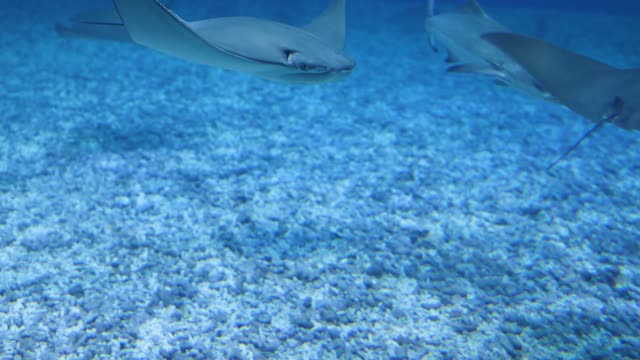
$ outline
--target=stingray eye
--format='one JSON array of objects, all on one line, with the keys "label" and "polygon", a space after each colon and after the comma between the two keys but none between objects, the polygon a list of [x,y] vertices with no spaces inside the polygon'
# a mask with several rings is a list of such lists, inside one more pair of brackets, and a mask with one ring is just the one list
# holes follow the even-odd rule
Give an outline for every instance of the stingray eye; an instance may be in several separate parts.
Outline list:
[{"label": "stingray eye", "polygon": [[283,51],[286,59],[287,63],[291,64],[295,64],[295,56],[298,52],[294,50],[287,49]]},{"label": "stingray eye", "polygon": [[294,66],[300,70],[305,72],[310,71],[314,69],[314,67],[306,61],[305,57],[299,52],[294,50],[285,50],[284,53],[286,57],[286,62],[290,65]]}]

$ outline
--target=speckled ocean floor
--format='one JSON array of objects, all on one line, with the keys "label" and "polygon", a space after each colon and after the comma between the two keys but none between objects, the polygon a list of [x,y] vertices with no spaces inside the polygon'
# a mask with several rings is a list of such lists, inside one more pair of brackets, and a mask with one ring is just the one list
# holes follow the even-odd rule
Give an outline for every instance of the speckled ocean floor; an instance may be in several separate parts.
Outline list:
[{"label": "speckled ocean floor", "polygon": [[[50,31],[54,18],[39,17],[31,26],[22,11],[2,19],[0,37],[0,241],[0,354],[2,359],[179,358],[246,359],[561,359],[640,359],[640,233],[638,135],[608,126],[550,173],[543,169],[592,125],[564,108],[532,100],[477,77],[444,75],[441,54],[431,54],[419,26],[352,27],[348,48],[360,65],[348,81],[314,87],[291,87],[182,62],[134,46],[58,38]],[[636,18],[501,11],[495,16],[523,31],[542,27],[556,41],[619,65],[640,65]]]}]

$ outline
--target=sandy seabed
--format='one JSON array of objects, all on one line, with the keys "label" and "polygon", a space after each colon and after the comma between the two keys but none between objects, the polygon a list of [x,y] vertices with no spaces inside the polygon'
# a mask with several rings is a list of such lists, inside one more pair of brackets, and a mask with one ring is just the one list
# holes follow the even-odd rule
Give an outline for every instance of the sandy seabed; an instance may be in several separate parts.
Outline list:
[{"label": "sandy seabed", "polygon": [[[58,38],[52,30],[53,18],[29,24],[21,11],[0,21],[0,50],[0,219],[0,359],[116,358],[309,359],[632,359],[640,357],[640,244],[638,134],[607,126],[550,173],[544,169],[592,125],[563,107],[529,99],[480,77],[444,74],[443,54],[432,54],[420,29],[396,24],[386,29],[353,26],[348,37],[348,52],[359,62],[355,72],[347,81],[311,87],[293,87],[182,62],[132,45]],[[540,31],[549,39],[618,66],[639,66],[637,19],[580,14],[500,10],[492,13],[511,27],[526,32]]]}]

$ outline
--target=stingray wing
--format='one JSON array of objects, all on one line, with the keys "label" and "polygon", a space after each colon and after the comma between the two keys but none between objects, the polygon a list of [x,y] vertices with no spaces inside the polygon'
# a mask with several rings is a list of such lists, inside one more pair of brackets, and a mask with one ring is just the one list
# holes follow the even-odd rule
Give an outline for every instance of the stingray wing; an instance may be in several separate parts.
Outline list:
[{"label": "stingray wing", "polygon": [[131,42],[132,40],[117,12],[113,9],[106,9],[104,10],[92,11],[79,14],[71,19],[71,28],[60,24],[55,25],[56,31],[62,36],[77,36],[107,40]]},{"label": "stingray wing", "polygon": [[305,30],[314,35],[320,39],[326,44],[330,46],[337,52],[343,52],[345,45],[346,23],[345,9],[346,7],[346,0],[335,0],[323,13],[308,24],[302,28]]},{"label": "stingray wing", "polygon": [[620,95],[624,87],[623,71],[605,64],[538,39],[511,33],[487,33],[482,37],[502,50],[517,62],[532,76],[556,99],[576,112],[594,121],[598,121],[614,98]]},{"label": "stingray wing", "polygon": [[240,58],[211,43],[197,34],[187,23],[156,0],[112,0],[127,30],[133,41],[139,44],[165,53],[170,55],[194,62],[239,71],[251,71],[252,63],[246,59]]}]

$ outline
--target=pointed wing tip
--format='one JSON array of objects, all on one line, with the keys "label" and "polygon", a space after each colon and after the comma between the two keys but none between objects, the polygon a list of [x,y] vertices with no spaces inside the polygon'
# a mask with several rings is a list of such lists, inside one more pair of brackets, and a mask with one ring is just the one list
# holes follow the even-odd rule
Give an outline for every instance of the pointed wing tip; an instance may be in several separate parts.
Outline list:
[{"label": "pointed wing tip", "polygon": [[477,16],[489,18],[488,14],[483,9],[476,0],[468,0],[467,2],[456,10],[456,12],[463,14],[469,14]]},{"label": "pointed wing tip", "polygon": [[335,0],[326,8],[324,12],[304,27],[305,30],[315,35],[336,50],[341,51],[345,48],[346,26],[346,0]]}]

